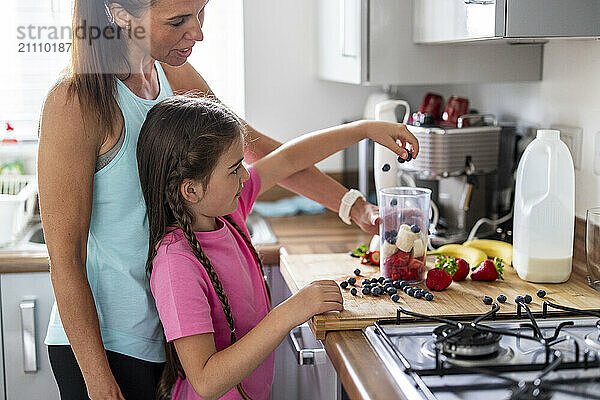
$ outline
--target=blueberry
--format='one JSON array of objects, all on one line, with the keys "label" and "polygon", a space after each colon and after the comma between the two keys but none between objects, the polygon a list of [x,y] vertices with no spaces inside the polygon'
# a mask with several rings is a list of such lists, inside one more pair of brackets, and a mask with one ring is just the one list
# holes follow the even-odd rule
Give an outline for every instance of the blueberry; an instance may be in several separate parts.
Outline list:
[{"label": "blueberry", "polygon": [[397,206],[398,202],[397,199],[392,199],[390,202],[390,206],[395,207],[393,206]]},{"label": "blueberry", "polygon": [[523,296],[523,299],[526,304],[530,304],[532,301],[532,295],[531,297],[528,293],[527,295]]},{"label": "blueberry", "polygon": [[545,291],[540,289],[540,290],[537,291],[536,294],[539,298],[542,298],[546,296],[546,292]]},{"label": "blueberry", "polygon": [[391,244],[395,244],[398,232],[396,230],[392,230],[390,231],[386,231],[383,236],[385,241],[386,241]]},{"label": "blueberry", "polygon": [[395,282],[394,280],[392,284],[396,289],[400,289],[401,287],[401,282],[397,280]]},{"label": "blueberry", "polygon": [[506,296],[501,294],[497,297],[497,301],[500,303],[505,303],[507,301],[507,297]]},{"label": "blueberry", "polygon": [[390,283],[387,283],[383,285],[384,292],[385,290],[386,292],[388,288],[393,287],[394,286]]},{"label": "blueberry", "polygon": [[343,281],[340,283],[340,287],[344,289],[346,289],[348,287],[348,283],[347,281]]},{"label": "blueberry", "polygon": [[368,285],[371,283],[370,279],[363,279],[361,283],[362,283],[363,286]]},{"label": "blueberry", "polygon": [[433,294],[428,292],[428,293],[425,294],[425,298],[428,302],[429,301],[433,300],[434,297]]},{"label": "blueberry", "polygon": [[395,302],[399,302],[400,296],[398,294],[394,294],[391,296],[391,300]]},{"label": "blueberry", "polygon": [[413,289],[409,286],[407,285],[403,287],[402,290],[406,293],[408,294],[408,290],[411,289]]},{"label": "blueberry", "polygon": [[387,290],[387,292],[389,295],[393,295],[397,293],[397,289],[393,287],[389,287]]},{"label": "blueberry", "polygon": [[388,172],[390,169],[391,168],[389,164],[388,165],[387,163],[382,166],[382,171],[384,172]]},{"label": "blueberry", "polygon": [[378,278],[378,282],[380,283],[384,283],[385,279],[382,275],[381,277]]},{"label": "blueberry", "polygon": [[370,280],[371,284],[376,284],[378,283],[378,279],[377,278],[373,278]]},{"label": "blueberry", "polygon": [[357,290],[356,288],[352,288],[350,292],[353,296],[356,296],[357,294]]},{"label": "blueberry", "polygon": [[417,225],[412,225],[411,227],[411,231],[416,234],[420,232],[420,227]]},{"label": "blueberry", "polygon": [[393,283],[393,279],[389,278],[388,278],[384,280],[384,284],[391,284]]},{"label": "blueberry", "polygon": [[371,290],[370,291],[370,287],[366,287],[366,286],[362,288],[362,294],[366,295],[370,294]]},{"label": "blueberry", "polygon": [[399,163],[403,163],[407,160],[405,160],[400,156],[399,155],[397,159]]},{"label": "blueberry", "polygon": [[354,270],[354,274],[358,276],[360,276],[361,270],[360,272],[360,268],[359,270],[358,268]]},{"label": "blueberry", "polygon": [[418,299],[420,299],[424,296],[423,295],[422,291],[419,290],[414,293],[414,297]]},{"label": "blueberry", "polygon": [[355,285],[356,283],[356,278],[354,277],[349,277],[351,278],[347,278],[349,279],[347,280],[350,285]]},{"label": "blueberry", "polygon": [[515,297],[515,303],[519,303],[524,301],[524,300],[523,296],[518,295],[518,296]]},{"label": "blueberry", "polygon": [[493,299],[492,298],[488,296],[484,296],[483,299],[483,303],[487,305],[491,305],[493,303]]},{"label": "blueberry", "polygon": [[400,281],[400,287],[403,288],[409,285],[409,283],[407,281],[403,280],[404,281]]},{"label": "blueberry", "polygon": [[412,155],[411,153],[407,151],[408,155],[407,153],[407,157],[405,161],[408,162],[412,160]]},{"label": "blueberry", "polygon": [[372,295],[377,296],[381,295],[382,293],[382,291],[380,287],[378,285],[371,290]]},{"label": "blueberry", "polygon": [[409,296],[414,296],[414,290],[411,286],[406,292]]}]

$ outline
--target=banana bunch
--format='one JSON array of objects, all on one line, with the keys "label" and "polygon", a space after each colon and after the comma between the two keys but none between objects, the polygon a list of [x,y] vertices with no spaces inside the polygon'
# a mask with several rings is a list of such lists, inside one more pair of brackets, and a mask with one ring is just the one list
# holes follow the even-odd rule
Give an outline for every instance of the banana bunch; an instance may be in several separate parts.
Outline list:
[{"label": "banana bunch", "polygon": [[505,265],[510,266],[512,263],[513,246],[509,243],[503,241],[484,239],[478,239],[463,243],[463,245],[467,247],[476,248],[481,250],[487,254],[490,259],[496,257],[502,259]]},{"label": "banana bunch", "polygon": [[505,265],[510,266],[512,262],[512,245],[508,243],[500,241],[485,239],[477,239],[461,244],[452,244],[444,245],[434,251],[428,251],[426,255],[443,255],[455,258],[461,258],[468,262],[471,267],[476,267],[489,258],[497,257],[502,259]]}]

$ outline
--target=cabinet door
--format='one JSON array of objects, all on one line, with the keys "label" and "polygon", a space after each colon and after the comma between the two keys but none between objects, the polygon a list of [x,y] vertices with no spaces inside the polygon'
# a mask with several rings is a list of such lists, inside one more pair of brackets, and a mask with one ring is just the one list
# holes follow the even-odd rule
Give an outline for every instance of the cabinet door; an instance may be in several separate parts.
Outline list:
[{"label": "cabinet door", "polygon": [[367,54],[367,34],[368,0],[321,0],[317,3],[318,11],[318,64],[319,76],[324,79],[342,82],[360,84],[368,79],[366,62],[368,61]]},{"label": "cabinet door", "polygon": [[7,400],[32,399],[58,400],[59,396],[57,387],[50,367],[44,339],[54,298],[49,273],[1,274],[2,321],[4,345],[4,365]]}]

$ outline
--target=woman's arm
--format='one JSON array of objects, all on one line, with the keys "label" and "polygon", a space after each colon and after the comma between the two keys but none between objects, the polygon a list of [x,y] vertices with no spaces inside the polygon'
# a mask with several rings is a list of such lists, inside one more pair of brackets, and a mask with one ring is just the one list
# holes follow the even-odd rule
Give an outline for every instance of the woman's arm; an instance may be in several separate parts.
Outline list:
[{"label": "woman's arm", "polygon": [[85,269],[87,239],[91,215],[93,178],[97,153],[102,143],[100,136],[84,132],[79,104],[76,99],[67,105],[67,95],[65,86],[58,86],[49,95],[44,105],[41,122],[38,164],[39,198],[41,214],[51,267],[50,273],[55,296],[62,323],[86,383],[90,399],[124,399],[109,367],[101,337],[97,313]]},{"label": "woman's arm", "polygon": [[[277,183],[279,185],[295,193],[300,194],[323,205],[334,212],[338,212],[342,197],[349,190],[342,185],[313,166],[289,176]],[[161,63],[172,89],[179,94],[191,91],[199,95],[214,96],[209,86],[199,73],[188,63],[178,67],[174,67]],[[350,215],[353,221],[364,231],[371,234],[378,234],[378,208],[371,204],[359,198],[351,208]],[[248,125],[247,124],[248,137],[250,144],[245,155],[247,162],[252,163],[279,147],[281,143],[265,135]]]},{"label": "woman's arm", "polygon": [[417,156],[418,150],[418,141],[404,125],[395,123],[370,121],[360,121],[303,135],[286,143],[254,163],[253,165],[261,177],[261,193],[267,190],[282,179],[315,163],[365,138],[370,138],[393,151],[400,156],[406,157],[405,145],[410,142],[412,155]]},{"label": "woman's arm", "polygon": [[283,303],[274,308],[262,321],[237,342],[218,352],[215,348],[213,334],[199,334],[174,340],[177,353],[189,381],[199,396],[206,400],[219,398],[247,377],[275,350],[292,328],[304,322],[314,315],[329,311],[341,311],[343,307],[340,289],[334,281],[316,281],[308,285]]}]

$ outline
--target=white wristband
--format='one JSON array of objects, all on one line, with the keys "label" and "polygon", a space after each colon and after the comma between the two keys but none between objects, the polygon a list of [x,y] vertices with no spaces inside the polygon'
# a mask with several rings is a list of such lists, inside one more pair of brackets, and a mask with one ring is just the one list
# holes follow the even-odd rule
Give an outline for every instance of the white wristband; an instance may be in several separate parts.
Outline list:
[{"label": "white wristband", "polygon": [[351,208],[355,202],[359,198],[363,198],[361,199],[366,200],[364,195],[360,191],[353,189],[351,189],[342,197],[340,205],[338,214],[343,222],[349,225],[351,224],[350,212]]}]

